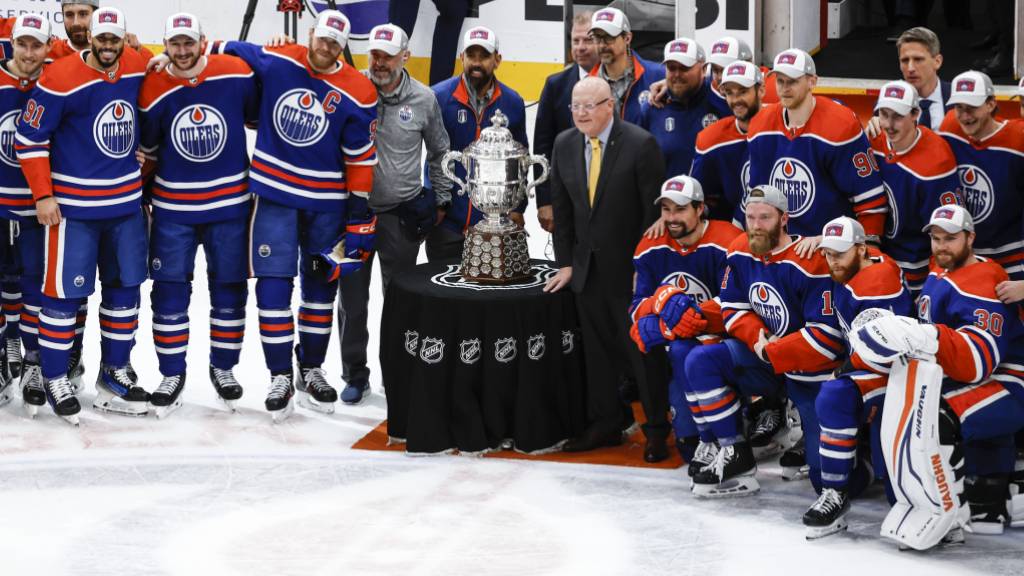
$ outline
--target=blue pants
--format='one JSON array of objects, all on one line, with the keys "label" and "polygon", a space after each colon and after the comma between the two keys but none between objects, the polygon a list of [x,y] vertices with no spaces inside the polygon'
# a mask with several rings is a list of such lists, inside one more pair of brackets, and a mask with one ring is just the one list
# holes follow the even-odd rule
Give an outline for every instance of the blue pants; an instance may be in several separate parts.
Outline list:
[{"label": "blue pants", "polygon": [[694,348],[701,346],[700,342],[694,339],[674,340],[670,342],[668,355],[672,369],[671,379],[669,381],[669,403],[672,410],[672,425],[676,438],[681,440],[687,437],[699,436],[702,441],[709,442],[714,438],[700,413],[691,408],[691,404],[696,404],[696,398],[686,377],[685,368],[686,359]]},{"label": "blue pants", "polygon": [[147,231],[144,217],[141,209],[133,214],[117,218],[98,220],[80,220],[64,218],[59,225],[47,227],[45,234],[45,266],[42,291],[51,298],[70,299],[86,298],[94,292],[97,269],[102,283],[106,286],[121,287],[139,287],[147,276]]},{"label": "blue pants", "polygon": [[1004,384],[997,380],[992,379],[980,384],[964,384],[947,380],[943,385],[943,398],[960,419],[961,433],[965,443],[965,464],[967,475],[987,475],[1006,474],[1013,471],[1015,457],[1014,434],[1024,427],[1024,393],[1017,384]]},{"label": "blue pants", "polygon": [[[815,408],[821,429],[819,453],[822,486],[847,491],[853,496],[859,493],[870,483],[871,478],[864,466],[856,467],[861,427],[869,425],[871,452],[875,474],[881,478],[885,476],[885,467],[882,457],[879,436],[884,398],[884,388],[872,393],[867,401],[851,374],[823,383],[815,401]],[[807,453],[808,462],[814,457],[813,453]]]}]

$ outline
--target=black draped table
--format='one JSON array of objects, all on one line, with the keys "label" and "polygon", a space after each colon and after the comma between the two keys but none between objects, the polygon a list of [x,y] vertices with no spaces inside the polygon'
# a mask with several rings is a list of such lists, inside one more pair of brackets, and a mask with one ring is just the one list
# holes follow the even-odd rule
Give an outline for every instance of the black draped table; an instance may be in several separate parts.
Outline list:
[{"label": "black draped table", "polygon": [[380,354],[382,376],[387,397],[389,438],[406,440],[406,450],[411,453],[436,453],[456,449],[465,453],[512,447],[522,452],[534,452],[557,447],[564,440],[583,432],[585,413],[582,349],[573,297],[568,289],[551,295],[542,292],[543,283],[556,272],[552,262],[534,260],[531,280],[512,286],[488,286],[463,282],[456,264],[426,263],[393,279],[386,294],[381,325]]}]

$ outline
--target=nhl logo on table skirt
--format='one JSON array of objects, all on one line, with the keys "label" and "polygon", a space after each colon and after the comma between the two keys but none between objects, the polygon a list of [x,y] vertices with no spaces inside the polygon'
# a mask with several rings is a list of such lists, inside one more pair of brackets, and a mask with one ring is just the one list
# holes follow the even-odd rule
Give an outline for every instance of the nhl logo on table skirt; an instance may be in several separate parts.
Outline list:
[{"label": "nhl logo on table skirt", "polygon": [[405,332],[405,350],[411,355],[415,357],[417,355],[417,351],[419,347],[419,335],[417,331],[410,330]]},{"label": "nhl logo on table skirt", "polygon": [[419,354],[421,360],[429,364],[435,364],[441,361],[444,356],[444,349],[445,345],[444,341],[438,338],[424,337],[421,341],[421,346]]},{"label": "nhl logo on table skirt", "polygon": [[538,360],[543,357],[546,349],[545,342],[545,334],[538,334],[530,337],[528,340],[528,357],[532,360]]},{"label": "nhl logo on table skirt", "polygon": [[219,111],[205,103],[187,107],[176,115],[172,123],[171,130],[172,141],[175,149],[181,156],[197,162],[205,162],[215,159],[225,147],[227,136],[226,121]]},{"label": "nhl logo on table skirt", "polygon": [[471,365],[477,362],[481,356],[481,343],[480,339],[468,339],[462,341],[460,344],[460,359],[464,364]]},{"label": "nhl logo on table skirt", "polygon": [[963,164],[958,167],[958,174],[961,186],[960,190],[965,206],[972,216],[975,225],[979,224],[988,218],[993,212],[994,202],[993,186],[991,180],[985,172],[977,166],[969,164]]},{"label": "nhl logo on table skirt", "polygon": [[777,160],[771,171],[770,184],[776,187],[786,195],[788,202],[788,213],[790,218],[801,216],[807,212],[813,204],[815,196],[815,183],[810,171],[804,163],[794,158],[784,157]]},{"label": "nhl logo on table skirt", "polygon": [[9,166],[15,168],[20,168],[15,151],[14,144],[17,128],[17,122],[21,112],[20,108],[12,111],[0,118],[0,161]]},{"label": "nhl logo on table skirt", "polygon": [[123,158],[132,153],[134,149],[136,128],[135,110],[129,103],[123,100],[114,100],[101,110],[94,122],[93,131],[94,139],[99,149],[107,156],[117,159]]},{"label": "nhl logo on table skirt", "polygon": [[280,97],[274,106],[273,117],[273,124],[275,129],[280,137],[291,144],[300,147],[310,146],[319,141],[327,131],[328,121],[323,106],[313,91],[301,88],[289,91]]},{"label": "nhl logo on table skirt", "polygon": [[574,350],[574,346],[575,336],[572,330],[563,330],[562,333],[562,350],[563,354],[568,355]]},{"label": "nhl logo on table skirt", "polygon": [[763,282],[754,282],[749,289],[748,298],[754,310],[773,334],[781,336],[785,334],[788,328],[789,318],[789,313],[778,291],[772,286]]},{"label": "nhl logo on table skirt", "polygon": [[509,362],[515,358],[517,353],[516,342],[514,338],[510,337],[497,340],[494,345],[494,355],[496,360],[503,363]]}]

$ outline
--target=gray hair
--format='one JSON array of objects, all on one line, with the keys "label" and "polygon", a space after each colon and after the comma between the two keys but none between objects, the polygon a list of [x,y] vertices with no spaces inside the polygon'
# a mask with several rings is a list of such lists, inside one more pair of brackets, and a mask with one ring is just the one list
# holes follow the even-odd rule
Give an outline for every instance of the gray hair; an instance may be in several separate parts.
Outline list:
[{"label": "gray hair", "polygon": [[573,18],[573,26],[579,26],[584,25],[589,27],[591,23],[593,15],[593,11],[587,10],[575,14]]},{"label": "gray hair", "polygon": [[940,42],[938,36],[931,30],[925,27],[914,27],[903,32],[897,40],[897,51],[905,44],[912,42],[920,43],[926,46],[932,57],[937,56],[941,50]]}]

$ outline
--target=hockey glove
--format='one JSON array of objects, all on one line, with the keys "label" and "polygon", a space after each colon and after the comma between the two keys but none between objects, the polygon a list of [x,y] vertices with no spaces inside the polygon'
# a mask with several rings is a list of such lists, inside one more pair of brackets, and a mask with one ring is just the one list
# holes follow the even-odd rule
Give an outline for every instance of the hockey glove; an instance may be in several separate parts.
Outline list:
[{"label": "hockey glove", "polygon": [[645,354],[653,347],[666,344],[668,340],[672,338],[672,333],[656,315],[648,315],[639,319],[631,328],[630,335],[640,351]]},{"label": "hockey glove", "polygon": [[853,330],[850,334],[851,345],[863,360],[878,364],[887,364],[901,357],[931,358],[938,352],[938,335],[935,326],[927,324],[920,324],[917,320],[901,316],[889,315],[876,318]]},{"label": "hockey glove", "polygon": [[333,248],[325,250],[311,258],[311,270],[314,275],[326,282],[332,282],[342,277],[352,274],[362,268],[365,259],[346,257],[346,241],[343,237]]},{"label": "hockey glove", "polygon": [[371,214],[360,218],[350,218],[344,236],[344,257],[350,259],[364,261],[368,259],[373,249],[377,218]]},{"label": "hockey glove", "polygon": [[654,307],[661,319],[674,335],[680,338],[693,338],[700,334],[707,328],[708,322],[704,317],[700,309],[690,296],[680,291],[672,294],[663,300],[657,300]]}]

